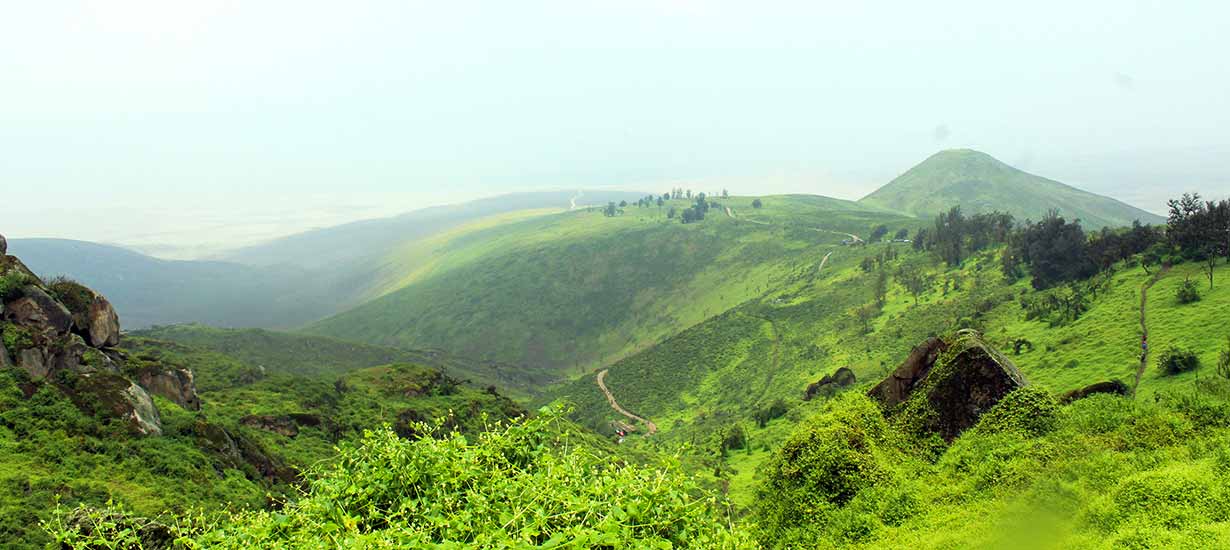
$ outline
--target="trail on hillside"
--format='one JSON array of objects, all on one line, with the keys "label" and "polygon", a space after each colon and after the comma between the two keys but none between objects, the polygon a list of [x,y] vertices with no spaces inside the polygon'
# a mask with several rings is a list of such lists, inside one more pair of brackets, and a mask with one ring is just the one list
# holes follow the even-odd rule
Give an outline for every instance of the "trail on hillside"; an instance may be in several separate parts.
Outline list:
[{"label": "trail on hillside", "polygon": [[646,427],[649,435],[656,433],[657,429],[656,424],[646,419],[636,415],[628,411],[619,405],[613,395],[603,382],[609,370],[604,370],[599,372],[596,378],[596,383],[604,394],[610,405],[614,410],[631,419],[643,423]]},{"label": "trail on hillside", "polygon": [[829,251],[823,258],[817,269],[818,274],[822,271],[826,264],[828,259],[833,253],[833,251]]},{"label": "trail on hillside", "polygon": [[1135,380],[1133,387],[1133,397],[1136,394],[1142,377],[1148,366],[1149,349],[1147,345],[1148,336],[1147,313],[1148,291],[1169,269],[1163,266],[1149,281],[1142,285],[1139,318],[1141,329],[1141,337],[1144,344],[1142,347],[1140,364],[1136,373]]}]

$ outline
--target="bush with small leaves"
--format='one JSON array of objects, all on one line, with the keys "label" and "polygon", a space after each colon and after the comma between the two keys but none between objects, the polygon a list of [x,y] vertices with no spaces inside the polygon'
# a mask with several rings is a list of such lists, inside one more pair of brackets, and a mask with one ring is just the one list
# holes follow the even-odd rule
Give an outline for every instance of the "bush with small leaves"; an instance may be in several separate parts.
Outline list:
[{"label": "bush with small leaves", "polygon": [[1193,351],[1175,346],[1171,346],[1164,351],[1158,360],[1158,368],[1166,375],[1176,375],[1185,372],[1194,370],[1198,368],[1200,363],[1198,357]]}]

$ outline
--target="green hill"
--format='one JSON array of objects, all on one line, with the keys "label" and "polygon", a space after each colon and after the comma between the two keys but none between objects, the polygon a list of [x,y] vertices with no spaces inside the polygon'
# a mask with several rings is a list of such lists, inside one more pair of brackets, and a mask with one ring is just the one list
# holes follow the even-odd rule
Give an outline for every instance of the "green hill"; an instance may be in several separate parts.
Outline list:
[{"label": "green hill", "polygon": [[762,208],[753,208],[753,197],[722,198],[702,221],[686,224],[668,216],[691,205],[688,200],[673,200],[661,206],[629,206],[619,215],[607,216],[599,209],[575,211],[502,223],[438,241],[404,248],[384,259],[403,279],[389,278],[390,292],[356,308],[309,326],[309,333],[403,348],[443,348],[461,355],[579,373],[626,356],[759,295],[798,273],[816,270],[824,254],[842,248],[838,244],[850,234],[867,235],[874,226],[884,224],[895,230],[914,227],[919,221],[846,201],[813,196],[792,195],[761,198]]},{"label": "green hill", "polygon": [[1050,209],[1057,209],[1068,219],[1078,218],[1086,228],[1130,226],[1133,221],[1157,224],[1165,220],[1161,217],[1110,198],[1083,191],[1062,183],[1018,170],[982,152],[966,149],[953,149],[936,153],[858,202],[919,216],[932,216],[959,204],[967,213],[998,211],[1012,213],[1019,220],[1040,220]]},{"label": "green hill", "polygon": [[[515,397],[529,397],[556,380],[548,372],[490,361],[478,361],[456,356],[441,350],[405,350],[344,341],[326,337],[256,329],[226,329],[192,324],[187,325],[159,326],[131,333],[128,345],[137,345],[146,339],[182,344],[195,351],[207,351],[240,361],[270,375],[316,376],[338,376],[359,369],[395,363],[410,363],[426,365],[442,369],[453,376],[470,380],[475,384],[498,386],[505,394]],[[204,362],[202,357],[177,359],[178,364],[199,366]],[[198,384],[202,383],[202,376],[198,375]]]}]

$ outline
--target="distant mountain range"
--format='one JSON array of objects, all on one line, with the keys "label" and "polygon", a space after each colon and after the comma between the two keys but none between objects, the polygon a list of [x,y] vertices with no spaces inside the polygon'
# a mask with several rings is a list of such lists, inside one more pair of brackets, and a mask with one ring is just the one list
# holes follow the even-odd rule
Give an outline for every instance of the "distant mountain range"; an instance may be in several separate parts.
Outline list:
[{"label": "distant mountain range", "polygon": [[1010,212],[1020,220],[1040,220],[1050,209],[1057,209],[1065,219],[1079,219],[1087,229],[1130,225],[1134,221],[1156,224],[1166,221],[1161,217],[1111,198],[1083,191],[1059,182],[1021,171],[979,151],[967,149],[955,149],[938,152],[859,201],[864,204],[881,207],[917,216],[930,217],[957,204],[970,213],[996,210]]}]

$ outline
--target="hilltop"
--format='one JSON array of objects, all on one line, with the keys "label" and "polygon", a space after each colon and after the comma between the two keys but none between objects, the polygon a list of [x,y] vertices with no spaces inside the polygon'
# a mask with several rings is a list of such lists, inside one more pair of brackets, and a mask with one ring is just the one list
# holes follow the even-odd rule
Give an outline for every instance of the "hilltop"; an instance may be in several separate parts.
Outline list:
[{"label": "hilltop", "polygon": [[1016,169],[984,153],[967,148],[939,151],[858,202],[919,216],[932,216],[959,204],[967,213],[998,211],[1011,213],[1019,220],[1039,220],[1052,208],[1068,219],[1079,219],[1087,229],[1129,226],[1134,221],[1156,224],[1164,222],[1163,218],[1108,197],[1098,195]]},{"label": "hilltop", "polygon": [[691,326],[761,294],[789,278],[815,272],[825,254],[839,249],[851,234],[867,237],[877,225],[896,231],[916,227],[918,220],[845,201],[815,196],[790,196],[708,198],[715,205],[702,220],[681,224],[680,218],[695,202],[682,197],[647,206],[613,206],[609,216],[603,209],[586,209],[504,223],[447,239],[401,249],[384,260],[403,278],[389,278],[389,293],[308,327],[305,332],[393,347],[446,349],[461,355],[579,374],[648,347]]}]

